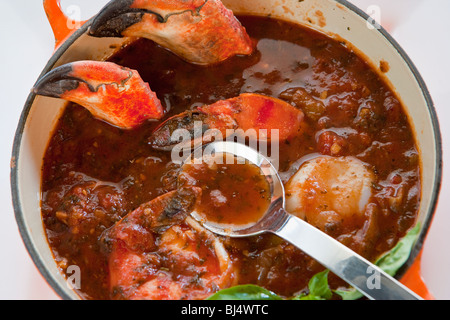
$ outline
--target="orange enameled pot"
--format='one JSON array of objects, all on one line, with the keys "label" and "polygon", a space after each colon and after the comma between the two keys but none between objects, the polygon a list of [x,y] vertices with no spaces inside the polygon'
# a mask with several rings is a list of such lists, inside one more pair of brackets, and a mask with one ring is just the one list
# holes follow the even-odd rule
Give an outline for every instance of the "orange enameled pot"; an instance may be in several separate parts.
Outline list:
[{"label": "orange enameled pot", "polygon": [[[368,15],[345,0],[223,0],[223,4],[238,14],[246,14],[272,17],[304,25],[346,42],[353,46],[368,61],[374,66],[379,66],[381,62],[390,64],[389,72],[380,73],[390,84],[404,104],[416,136],[421,158],[422,178],[422,195],[417,222],[421,229],[409,259],[396,276],[425,299],[432,299],[420,277],[420,252],[434,213],[438,198],[442,175],[442,153],[440,132],[436,113],[429,93],[423,80],[411,60],[394,39],[382,28],[367,28]],[[79,299],[78,295],[67,286],[65,277],[60,273],[48,244],[41,216],[41,171],[43,156],[56,123],[66,105],[66,101],[39,96],[31,92],[25,104],[18,126],[13,147],[11,176],[12,194],[16,218],[24,243],[38,269],[53,288],[63,299]],[[133,39],[126,38],[92,38],[87,33],[92,20],[76,23],[65,16],[60,7],[59,0],[44,0],[44,5],[56,39],[56,48],[54,54],[43,69],[42,75],[56,67],[69,62],[80,60],[104,60]],[[72,29],[68,27],[79,24],[80,29]]]}]

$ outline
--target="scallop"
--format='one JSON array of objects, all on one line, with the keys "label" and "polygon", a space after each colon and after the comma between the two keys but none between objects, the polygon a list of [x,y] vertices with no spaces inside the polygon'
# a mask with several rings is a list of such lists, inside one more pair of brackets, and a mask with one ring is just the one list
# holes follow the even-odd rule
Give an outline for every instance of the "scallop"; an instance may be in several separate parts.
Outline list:
[{"label": "scallop", "polygon": [[372,186],[375,178],[374,174],[365,163],[353,157],[336,157],[320,156],[309,161],[303,164],[300,168],[291,178],[286,185],[286,209],[291,213],[305,220],[321,229],[326,229],[326,227],[333,224],[340,223],[363,216],[367,205],[372,195]]}]

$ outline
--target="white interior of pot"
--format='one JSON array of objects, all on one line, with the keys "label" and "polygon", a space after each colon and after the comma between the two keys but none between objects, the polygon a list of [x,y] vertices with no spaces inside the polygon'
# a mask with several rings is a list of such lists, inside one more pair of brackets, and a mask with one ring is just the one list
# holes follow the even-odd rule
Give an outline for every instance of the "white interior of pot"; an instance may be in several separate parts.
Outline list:
[{"label": "white interior of pot", "polygon": [[[422,203],[420,208],[419,221],[426,221],[432,196],[436,176],[436,154],[432,121],[422,91],[413,74],[401,56],[385,37],[376,30],[369,30],[364,19],[346,7],[331,0],[307,0],[300,2],[296,0],[224,0],[224,5],[238,13],[267,15],[289,21],[301,23],[331,35],[336,34],[361,50],[376,67],[381,60],[387,61],[391,69],[386,75],[405,105],[416,132],[423,164],[423,182]],[[77,299],[77,295],[67,287],[65,279],[57,267],[47,242],[41,216],[40,203],[40,188],[42,159],[54,127],[66,104],[63,100],[36,96],[26,122],[20,147],[20,155],[16,163],[18,170],[17,187],[23,214],[23,221],[34,250],[48,270],[48,274],[69,297]],[[124,39],[97,39],[82,34],[57,61],[55,66],[72,61],[89,59],[103,60],[128,40]]]}]

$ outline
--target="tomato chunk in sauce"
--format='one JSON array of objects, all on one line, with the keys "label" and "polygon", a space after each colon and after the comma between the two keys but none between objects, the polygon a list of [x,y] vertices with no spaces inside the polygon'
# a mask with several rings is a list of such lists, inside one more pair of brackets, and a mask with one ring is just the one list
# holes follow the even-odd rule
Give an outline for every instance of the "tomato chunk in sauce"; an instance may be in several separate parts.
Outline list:
[{"label": "tomato chunk in sauce", "polygon": [[[236,97],[243,93],[258,93],[284,100],[305,113],[304,125],[298,135],[279,144],[279,173],[286,185],[307,160],[318,156],[331,157],[351,157],[363,163],[371,175],[370,196],[364,200],[368,203],[357,215],[347,214],[345,223],[323,203],[314,208],[321,215],[318,227],[368,259],[374,260],[395,245],[415,223],[421,195],[420,161],[413,131],[400,101],[376,70],[346,44],[304,27],[270,18],[238,16],[257,46],[255,52],[248,56],[235,56],[219,64],[206,67],[187,63],[150,40],[139,39],[123,48],[108,60],[132,69],[136,69],[157,95],[167,112],[161,121],[195,107]],[[77,265],[81,271],[81,289],[77,291],[84,299],[111,299],[109,268],[110,252],[99,239],[122,219],[141,205],[177,189],[180,165],[172,161],[170,152],[153,149],[147,141],[160,122],[152,120],[133,130],[122,130],[95,119],[87,110],[76,104],[68,104],[54,131],[45,155],[42,173],[42,215],[49,243],[61,272],[65,275],[70,265]],[[285,297],[290,297],[306,288],[311,277],[324,269],[321,265],[291,245],[272,235],[262,235],[245,239],[219,238],[234,267],[237,284],[256,284]],[[232,178],[225,174],[234,171],[226,166],[219,175],[224,182],[206,181],[204,185],[211,189],[204,196],[219,202],[227,198],[227,209],[218,209],[216,218],[236,215],[246,207],[243,201],[228,201],[234,189]],[[335,288],[346,284],[330,274],[330,287]],[[143,256],[165,257],[152,246]],[[252,198],[266,193],[246,186]],[[256,177],[249,171],[243,178]],[[315,192],[322,192],[317,188],[308,188]],[[209,177],[200,175],[199,180]]]}]

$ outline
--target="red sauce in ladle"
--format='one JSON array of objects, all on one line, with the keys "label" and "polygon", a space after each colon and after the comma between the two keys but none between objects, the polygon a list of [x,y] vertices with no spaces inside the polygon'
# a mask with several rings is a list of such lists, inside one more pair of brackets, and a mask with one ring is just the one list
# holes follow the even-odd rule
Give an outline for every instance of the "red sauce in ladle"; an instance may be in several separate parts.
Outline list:
[{"label": "red sauce in ladle", "polygon": [[246,160],[242,159],[223,153],[210,156],[206,156],[201,159],[197,159],[197,163],[189,162],[185,164],[178,180],[180,186],[196,186],[202,188],[202,195],[199,203],[195,210],[198,215],[210,223],[225,225],[237,225],[241,226],[255,223],[262,217],[269,207],[270,201],[270,189],[269,184],[260,168]]}]

